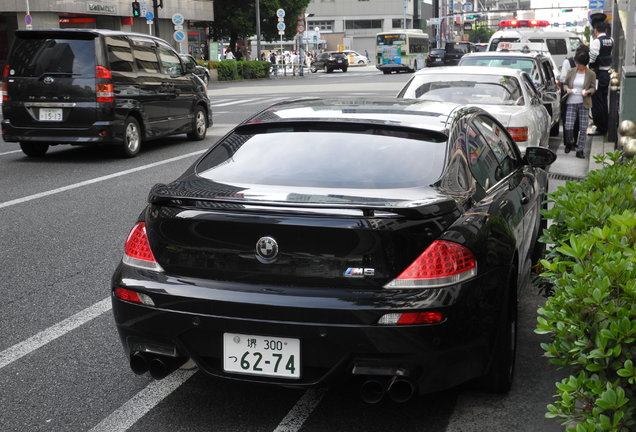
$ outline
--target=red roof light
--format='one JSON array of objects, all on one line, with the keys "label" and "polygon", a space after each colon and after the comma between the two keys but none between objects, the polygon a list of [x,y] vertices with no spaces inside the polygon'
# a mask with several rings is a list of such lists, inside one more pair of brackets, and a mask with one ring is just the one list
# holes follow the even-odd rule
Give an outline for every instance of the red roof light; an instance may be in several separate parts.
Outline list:
[{"label": "red roof light", "polygon": [[518,28],[539,27],[546,27],[550,26],[549,21],[545,20],[503,20],[499,22],[498,26],[504,28]]}]

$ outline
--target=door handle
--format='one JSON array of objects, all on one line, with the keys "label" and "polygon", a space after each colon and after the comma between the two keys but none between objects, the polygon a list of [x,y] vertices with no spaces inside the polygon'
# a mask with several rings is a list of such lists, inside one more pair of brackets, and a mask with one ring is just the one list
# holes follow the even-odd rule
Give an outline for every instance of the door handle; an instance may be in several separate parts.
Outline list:
[{"label": "door handle", "polygon": [[525,194],[523,194],[522,193],[520,202],[524,205],[529,203],[530,202],[530,198]]}]

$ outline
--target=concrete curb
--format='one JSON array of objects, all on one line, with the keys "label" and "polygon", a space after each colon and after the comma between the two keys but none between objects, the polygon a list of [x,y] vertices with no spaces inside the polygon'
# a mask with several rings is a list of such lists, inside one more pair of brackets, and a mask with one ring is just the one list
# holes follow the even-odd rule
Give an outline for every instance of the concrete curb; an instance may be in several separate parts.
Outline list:
[{"label": "concrete curb", "polygon": [[597,163],[594,159],[594,157],[606,153],[615,151],[615,146],[613,142],[606,142],[604,136],[595,136],[592,142],[590,151],[589,158],[588,172],[593,170],[600,169],[603,167],[602,165]]}]

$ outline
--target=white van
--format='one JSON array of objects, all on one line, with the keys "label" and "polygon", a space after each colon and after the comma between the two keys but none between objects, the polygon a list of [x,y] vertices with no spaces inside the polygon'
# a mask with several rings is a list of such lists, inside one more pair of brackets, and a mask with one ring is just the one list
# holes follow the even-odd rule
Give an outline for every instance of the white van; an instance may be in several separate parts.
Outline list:
[{"label": "white van", "polygon": [[507,20],[500,22],[499,27],[509,27],[495,32],[492,36],[489,42],[488,51],[496,51],[500,42],[504,42],[545,43],[550,53],[558,68],[560,68],[566,58],[573,56],[576,50],[583,42],[577,34],[562,30],[558,30],[546,29],[545,27],[550,25],[548,21],[532,20]]}]

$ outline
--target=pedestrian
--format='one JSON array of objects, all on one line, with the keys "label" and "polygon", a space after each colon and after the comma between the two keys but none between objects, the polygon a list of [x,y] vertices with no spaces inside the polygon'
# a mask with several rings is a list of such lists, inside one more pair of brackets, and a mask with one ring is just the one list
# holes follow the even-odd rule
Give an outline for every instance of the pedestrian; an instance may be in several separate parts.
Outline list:
[{"label": "pedestrian", "polygon": [[367,59],[368,61],[369,59],[369,57],[368,50],[365,49],[365,56]]},{"label": "pedestrian", "polygon": [[[587,67],[591,56],[586,52],[582,51],[575,56],[575,67],[569,70],[565,80],[564,86],[567,96],[567,103],[566,119],[564,127],[564,132],[567,136],[567,142],[573,143],[573,132],[575,120],[578,118],[581,131],[585,131],[587,127],[589,111],[592,106],[592,96],[596,90],[596,74]],[[580,133],[577,141],[576,150],[576,158],[586,158],[584,153],[587,136],[585,133]]]},{"label": "pedestrian", "polygon": [[[567,106],[567,95],[564,94],[561,100],[561,123],[563,126],[563,142],[566,153],[569,153],[577,141],[580,130],[578,118],[575,121],[572,136],[569,138],[573,141],[568,141],[568,138],[565,133],[565,125]],[[565,59],[562,65],[559,77],[559,80],[562,86],[565,84],[566,78],[569,71],[573,68],[575,68],[575,63],[574,59],[577,54],[581,52],[585,52],[589,54],[589,47],[586,45],[580,45],[577,49],[574,56],[569,57]]]},{"label": "pedestrian", "polygon": [[608,126],[608,93],[610,81],[609,70],[612,64],[612,53],[614,42],[612,38],[607,34],[609,30],[609,24],[606,22],[598,22],[594,28],[594,39],[590,45],[590,67],[595,71],[598,81],[597,90],[593,97],[592,106],[592,116],[596,129],[591,135],[606,135]]},{"label": "pedestrian", "polygon": [[235,60],[235,57],[233,53],[230,48],[228,48],[225,53],[225,58],[228,60]]}]

